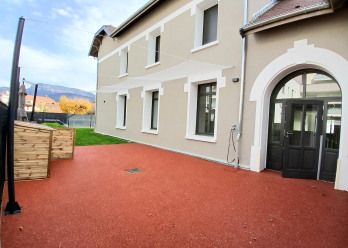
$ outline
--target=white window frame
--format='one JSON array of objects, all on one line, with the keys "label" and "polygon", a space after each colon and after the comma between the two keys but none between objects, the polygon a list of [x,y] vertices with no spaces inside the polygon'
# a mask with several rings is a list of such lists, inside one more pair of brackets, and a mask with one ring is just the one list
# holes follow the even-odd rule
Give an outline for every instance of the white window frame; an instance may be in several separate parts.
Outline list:
[{"label": "white window frame", "polygon": [[160,62],[161,58],[158,62],[155,61],[156,49],[156,38],[157,36],[161,36],[161,42],[162,40],[162,34],[164,30],[164,26],[160,26],[162,27],[157,28],[146,35],[146,40],[148,41],[147,52],[147,65],[144,67],[147,69],[160,64]]},{"label": "white window frame", "polygon": [[[186,134],[185,138],[191,140],[201,141],[205,142],[216,143],[217,139],[218,124],[219,118],[218,120],[219,108],[219,100],[220,88],[225,87],[226,83],[225,77],[222,77],[222,71],[218,71],[214,72],[200,75],[192,76],[188,78],[188,82],[189,83],[185,84],[184,91],[188,93],[187,117],[186,130]],[[202,84],[211,83],[216,81],[216,108],[215,112],[214,135],[212,136],[204,135],[200,135],[196,134],[197,112],[198,85]]]},{"label": "white window frame", "polygon": [[120,67],[120,71],[119,78],[123,77],[128,76],[129,64],[129,46],[126,47],[119,51]]},{"label": "white window frame", "polygon": [[[124,90],[126,91],[121,91],[117,92],[116,97],[116,128],[119,129],[123,129],[123,130],[127,128],[128,111],[128,107],[129,95],[128,90]],[[124,96],[128,97],[127,98],[126,107],[126,122],[125,120],[126,125],[123,125],[124,121],[124,104],[125,104],[124,100]]]},{"label": "white window frame", "polygon": [[219,36],[219,12],[218,15],[217,34],[217,38],[216,40],[209,43],[203,45],[203,35],[204,15],[204,11],[216,5],[220,6],[219,5],[220,0],[203,0],[203,1],[196,5],[193,9],[191,14],[195,16],[195,28],[194,43],[194,47],[191,51],[191,53],[193,53],[209,47],[217,45],[219,42],[218,38]]},{"label": "white window frame", "polygon": [[[156,136],[159,132],[160,124],[159,119],[160,121],[160,107],[161,97],[163,94],[163,89],[160,82],[152,85],[144,86],[142,91],[141,96],[143,99],[143,111],[142,124],[142,128],[141,132],[146,133],[152,134],[156,134]],[[151,121],[152,101],[152,92],[154,92],[155,91],[159,91],[158,108],[157,125],[157,130],[151,129]]]}]

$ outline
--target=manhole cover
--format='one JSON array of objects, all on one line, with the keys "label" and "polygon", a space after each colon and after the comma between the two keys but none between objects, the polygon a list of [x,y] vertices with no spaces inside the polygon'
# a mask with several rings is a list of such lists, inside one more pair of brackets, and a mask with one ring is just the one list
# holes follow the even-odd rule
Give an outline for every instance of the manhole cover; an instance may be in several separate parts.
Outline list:
[{"label": "manhole cover", "polygon": [[135,173],[139,173],[142,171],[138,168],[130,168],[132,169],[127,169],[127,172],[134,174]]}]

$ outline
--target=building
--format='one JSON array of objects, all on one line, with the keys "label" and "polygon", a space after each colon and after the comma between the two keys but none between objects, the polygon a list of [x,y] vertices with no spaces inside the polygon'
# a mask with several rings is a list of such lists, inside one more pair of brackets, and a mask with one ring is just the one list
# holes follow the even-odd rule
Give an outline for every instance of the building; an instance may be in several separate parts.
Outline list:
[{"label": "building", "polygon": [[151,0],[118,27],[104,26],[96,33],[89,54],[98,60],[97,100],[97,116],[96,131],[138,142],[260,172],[266,168],[281,171],[284,177],[316,179],[335,182],[335,189],[348,190],[348,142],[342,137],[348,137],[348,37],[347,0],[313,0],[309,1],[291,0],[234,1],[224,0],[185,0],[171,1]]},{"label": "building", "polygon": [[0,92],[0,101],[5,104],[8,105],[9,101],[9,92],[7,89],[6,91]]},{"label": "building", "polygon": [[[58,102],[57,102],[53,99],[47,96],[36,96],[35,111],[36,112],[41,112],[58,113],[62,113],[62,111],[60,107]],[[27,95],[26,97],[25,110],[29,112],[31,112],[33,107],[34,96],[30,95]]]}]

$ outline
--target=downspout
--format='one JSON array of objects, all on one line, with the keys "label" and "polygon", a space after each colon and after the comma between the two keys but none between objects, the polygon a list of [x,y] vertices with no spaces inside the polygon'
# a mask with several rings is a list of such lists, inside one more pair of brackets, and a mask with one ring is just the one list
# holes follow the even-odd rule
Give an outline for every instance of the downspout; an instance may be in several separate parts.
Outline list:
[{"label": "downspout", "polygon": [[[241,72],[241,77],[240,92],[239,113],[237,131],[237,167],[240,167],[240,141],[242,134],[243,119],[244,101],[245,79],[246,71],[246,67],[247,45],[247,38],[244,34],[242,37],[242,51]],[[243,21],[243,26],[245,26],[248,22],[248,0],[244,0]]]},{"label": "downspout", "polygon": [[97,75],[96,86],[96,90],[95,105],[95,123],[94,130],[96,130],[97,126],[97,115],[98,101],[98,97],[99,81],[99,57],[97,57],[97,73],[96,77]]}]

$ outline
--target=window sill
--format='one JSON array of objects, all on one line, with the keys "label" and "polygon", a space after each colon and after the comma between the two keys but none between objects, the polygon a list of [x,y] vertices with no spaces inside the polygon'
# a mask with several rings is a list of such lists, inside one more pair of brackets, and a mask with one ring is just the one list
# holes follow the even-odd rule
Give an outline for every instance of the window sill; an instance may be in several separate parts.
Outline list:
[{"label": "window sill", "polygon": [[125,74],[121,74],[117,77],[119,78],[122,78],[128,76],[128,73],[123,73]]},{"label": "window sill", "polygon": [[126,126],[116,126],[116,129],[125,130],[127,129]]},{"label": "window sill", "polygon": [[161,64],[159,63],[161,62],[158,62],[145,66],[145,69],[148,69],[154,67]]},{"label": "window sill", "polygon": [[186,135],[186,137],[184,138],[191,140],[201,141],[211,143],[216,143],[216,138],[215,136],[211,136],[197,135]]},{"label": "window sill", "polygon": [[219,44],[219,41],[217,40],[215,41],[214,41],[204,45],[191,49],[191,53],[194,53],[205,49]]},{"label": "window sill", "polygon": [[158,129],[156,130],[146,129],[145,131],[144,129],[140,132],[145,133],[151,134],[158,135]]}]

